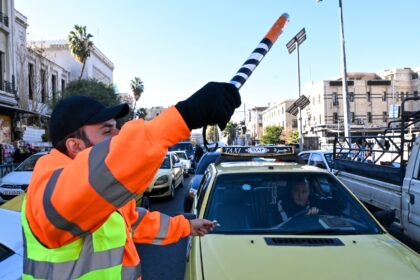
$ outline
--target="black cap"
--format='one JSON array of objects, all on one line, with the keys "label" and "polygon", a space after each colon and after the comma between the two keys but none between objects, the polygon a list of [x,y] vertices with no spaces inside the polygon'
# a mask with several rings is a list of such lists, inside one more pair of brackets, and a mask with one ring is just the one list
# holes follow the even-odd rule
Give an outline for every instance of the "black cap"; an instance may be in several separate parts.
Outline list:
[{"label": "black cap", "polygon": [[99,102],[87,96],[70,96],[59,101],[53,110],[49,124],[49,132],[51,141],[54,147],[55,147],[58,142],[85,125],[96,124],[112,119],[117,119],[126,116],[129,112],[129,106],[125,103],[109,107],[108,108]]}]

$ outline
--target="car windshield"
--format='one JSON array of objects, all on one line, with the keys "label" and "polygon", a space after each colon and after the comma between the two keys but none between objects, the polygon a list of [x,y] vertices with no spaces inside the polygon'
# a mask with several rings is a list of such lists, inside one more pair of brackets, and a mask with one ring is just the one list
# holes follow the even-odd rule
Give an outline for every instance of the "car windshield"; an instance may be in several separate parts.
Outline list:
[{"label": "car windshield", "polygon": [[185,153],[183,152],[176,152],[176,154],[179,158],[179,159],[183,160],[187,160],[188,159]]},{"label": "car windshield", "polygon": [[165,158],[160,167],[160,169],[170,169],[170,156],[168,155],[166,155]]},{"label": "car windshield", "polygon": [[217,220],[220,225],[214,229],[213,233],[243,233],[288,234],[292,235],[303,234],[311,235],[316,234],[374,234],[382,232],[376,223],[354,198],[350,194],[333,176],[323,173],[303,173],[258,173],[224,174],[218,176],[213,186],[205,213],[205,218],[212,220]]},{"label": "car windshield", "polygon": [[33,155],[23,161],[14,171],[33,171],[35,165],[38,160],[44,154],[39,154],[41,155]]}]

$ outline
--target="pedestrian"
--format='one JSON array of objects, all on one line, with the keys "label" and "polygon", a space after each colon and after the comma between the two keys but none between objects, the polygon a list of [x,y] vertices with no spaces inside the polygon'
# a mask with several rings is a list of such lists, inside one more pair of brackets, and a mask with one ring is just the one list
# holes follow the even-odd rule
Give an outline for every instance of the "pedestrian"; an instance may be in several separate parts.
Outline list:
[{"label": "pedestrian", "polygon": [[216,123],[223,130],[235,110],[241,104],[239,92],[233,84],[212,82],[206,85],[187,99],[167,109],[149,123],[141,119],[127,122],[119,132],[115,120],[128,114],[129,110],[127,103],[107,108],[93,99],[82,96],[68,97],[59,102],[52,112],[49,127],[50,138],[54,148],[49,154],[40,158],[35,166],[25,199],[22,206],[22,222],[25,244],[23,278],[34,279],[141,279],[141,266],[135,243],[167,245],[189,235],[202,236],[215,227],[211,221],[204,219],[188,220],[181,215],[170,217],[158,212],[150,212],[143,208],[136,207],[134,198],[146,190],[162,162],[169,147],[190,136],[191,130]]}]

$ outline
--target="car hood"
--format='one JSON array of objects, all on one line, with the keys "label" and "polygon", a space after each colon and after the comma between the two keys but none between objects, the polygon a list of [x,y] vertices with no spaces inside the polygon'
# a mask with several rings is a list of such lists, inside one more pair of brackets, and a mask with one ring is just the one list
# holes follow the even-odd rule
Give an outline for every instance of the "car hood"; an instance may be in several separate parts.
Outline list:
[{"label": "car hood", "polygon": [[1,184],[11,184],[16,185],[25,184],[29,184],[30,179],[32,174],[32,171],[16,171],[9,173],[2,178],[1,179]]},{"label": "car hood", "polygon": [[2,229],[0,232],[0,243],[4,245],[18,254],[22,256],[23,254],[23,243],[22,230],[20,218],[20,212],[13,211],[5,209],[0,209],[0,225],[2,225]]},{"label": "car hood", "polygon": [[[297,246],[293,243],[282,245],[267,245],[265,238],[270,236],[254,235],[236,235],[208,234],[204,238],[200,238],[202,254],[203,271],[206,279],[324,279],[419,279],[420,271],[420,256],[386,234],[376,235],[340,236],[336,237],[345,245],[341,246]],[[284,236],[280,238],[292,238],[293,242],[301,238],[311,238],[300,236]],[[313,238],[323,238],[318,235]]]}]

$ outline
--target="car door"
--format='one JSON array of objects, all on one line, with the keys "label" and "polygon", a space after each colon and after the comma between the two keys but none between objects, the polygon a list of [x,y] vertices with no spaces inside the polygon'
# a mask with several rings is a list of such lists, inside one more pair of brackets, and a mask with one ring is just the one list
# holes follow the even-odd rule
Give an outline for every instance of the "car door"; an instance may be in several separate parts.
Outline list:
[{"label": "car door", "polygon": [[[420,228],[420,163],[419,158],[420,160],[420,154],[418,154],[415,166],[413,171],[413,175],[409,183],[408,190],[408,222],[415,225]],[[412,154],[413,158],[416,155]]]},{"label": "car door", "polygon": [[177,154],[171,154],[172,167],[176,186],[177,186],[180,184],[183,177],[183,171],[179,158],[175,155]]}]

